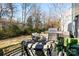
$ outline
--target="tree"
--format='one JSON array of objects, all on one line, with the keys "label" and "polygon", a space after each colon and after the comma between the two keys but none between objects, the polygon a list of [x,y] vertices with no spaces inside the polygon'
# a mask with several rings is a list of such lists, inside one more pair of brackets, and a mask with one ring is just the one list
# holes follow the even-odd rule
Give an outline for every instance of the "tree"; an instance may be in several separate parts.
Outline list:
[{"label": "tree", "polygon": [[36,4],[33,4],[32,11],[32,15],[34,19],[33,20],[33,25],[35,26],[32,26],[36,29],[40,29],[41,27],[41,20],[40,22],[41,13],[40,6]]},{"label": "tree", "polygon": [[0,19],[5,15],[5,11],[6,11],[5,7],[4,6],[3,8],[4,4],[0,3]]},{"label": "tree", "polygon": [[2,16],[2,4],[0,2],[0,20]]},{"label": "tree", "polygon": [[47,16],[45,11],[42,11],[41,16],[42,22],[41,20],[42,24],[42,27],[41,25],[42,29],[46,30],[44,29],[46,29],[45,26],[47,24],[45,24],[47,20]]},{"label": "tree", "polygon": [[48,20],[47,25],[46,23],[47,28],[55,28],[59,29],[60,27],[60,21],[58,20]]},{"label": "tree", "polygon": [[26,18],[29,13],[30,12],[32,7],[31,4],[27,3],[23,3],[22,5],[21,3],[22,9],[22,20],[24,24],[26,19]]},{"label": "tree", "polygon": [[[63,22],[64,22],[64,17],[65,17],[64,12],[67,10],[64,8],[65,4],[61,3],[61,4],[57,3],[55,4],[55,3],[54,4],[50,4],[50,9],[51,9],[51,12],[50,13],[52,13],[54,15],[54,19],[55,17],[57,18],[58,17],[59,20],[61,23],[60,23],[61,25],[60,29],[61,29],[61,27],[63,27],[63,31],[64,31],[64,23]],[[52,11],[52,10],[54,10]],[[53,12],[54,11],[54,12]]]},{"label": "tree", "polygon": [[26,23],[27,17],[27,16],[30,12],[32,7],[32,5],[28,3],[23,3],[22,5],[21,3],[22,11],[22,18],[23,28],[24,28]]},{"label": "tree", "polygon": [[28,28],[33,28],[32,16],[29,16],[27,20],[27,24]]},{"label": "tree", "polygon": [[12,3],[8,3],[10,4],[7,4],[7,8],[9,8],[8,12],[9,12],[10,19],[12,19],[14,10],[13,8],[14,8]]},{"label": "tree", "polygon": [[13,16],[14,18],[17,10],[16,4],[10,3],[6,3],[5,6],[5,10],[6,8],[5,13],[7,17],[8,15],[10,22],[12,22]]}]

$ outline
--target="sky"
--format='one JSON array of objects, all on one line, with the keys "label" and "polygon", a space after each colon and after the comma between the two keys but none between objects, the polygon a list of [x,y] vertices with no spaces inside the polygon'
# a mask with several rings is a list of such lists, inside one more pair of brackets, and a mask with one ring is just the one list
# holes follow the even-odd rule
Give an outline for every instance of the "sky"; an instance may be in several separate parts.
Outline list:
[{"label": "sky", "polygon": [[[59,9],[55,10],[55,7],[52,6],[52,5],[49,5],[50,3],[41,3],[39,4],[41,7],[40,7],[42,11],[46,12],[47,15],[49,15],[49,11],[51,13],[51,15],[54,15],[59,13]],[[64,12],[68,11],[71,8],[71,3],[64,3],[62,7],[60,3],[59,6],[57,6],[57,8],[62,8]],[[22,15],[21,12],[22,12],[21,5],[19,3],[16,3],[17,4],[17,9],[19,10],[17,11],[16,16],[17,18],[21,18]],[[52,8],[52,12],[50,11],[51,9]],[[57,5],[57,3],[54,4]],[[53,5],[54,3],[52,3]],[[57,11],[56,13],[55,11]],[[51,6],[52,6],[52,7]],[[63,13],[63,12],[62,13]]]}]

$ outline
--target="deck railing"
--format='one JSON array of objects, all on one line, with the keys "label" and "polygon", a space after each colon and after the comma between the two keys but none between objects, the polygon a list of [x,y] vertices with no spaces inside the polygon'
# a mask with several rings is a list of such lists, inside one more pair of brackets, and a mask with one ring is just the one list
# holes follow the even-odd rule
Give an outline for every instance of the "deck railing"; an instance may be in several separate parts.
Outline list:
[{"label": "deck railing", "polygon": [[20,55],[20,57],[23,53],[23,49],[21,43],[19,43],[17,44],[12,45],[2,48],[0,48],[0,56],[11,56]]}]

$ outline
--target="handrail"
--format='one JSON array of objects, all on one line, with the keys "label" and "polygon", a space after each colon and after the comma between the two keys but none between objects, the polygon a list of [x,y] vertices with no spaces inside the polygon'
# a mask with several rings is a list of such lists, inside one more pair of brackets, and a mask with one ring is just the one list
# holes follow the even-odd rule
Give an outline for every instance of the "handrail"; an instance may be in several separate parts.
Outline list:
[{"label": "handrail", "polygon": [[[23,54],[22,53],[22,47],[21,43],[16,44],[12,45],[2,48],[0,48],[2,51],[3,52],[2,55],[9,56],[13,56],[19,53]],[[9,50],[8,51],[8,49],[9,49]]]}]

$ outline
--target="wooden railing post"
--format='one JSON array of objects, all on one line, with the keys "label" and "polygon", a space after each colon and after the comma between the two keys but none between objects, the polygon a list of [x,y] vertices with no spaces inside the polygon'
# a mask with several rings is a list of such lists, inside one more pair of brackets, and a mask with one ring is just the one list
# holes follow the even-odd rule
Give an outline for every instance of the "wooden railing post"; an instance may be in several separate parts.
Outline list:
[{"label": "wooden railing post", "polygon": [[22,54],[23,55],[25,55],[24,46],[24,42],[25,41],[21,42]]},{"label": "wooden railing post", "polygon": [[0,56],[3,56],[4,54],[3,49],[0,49]]}]

